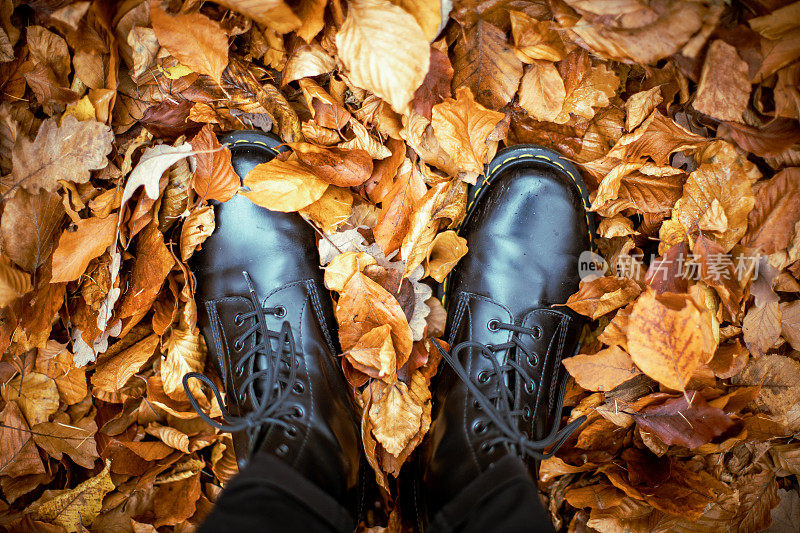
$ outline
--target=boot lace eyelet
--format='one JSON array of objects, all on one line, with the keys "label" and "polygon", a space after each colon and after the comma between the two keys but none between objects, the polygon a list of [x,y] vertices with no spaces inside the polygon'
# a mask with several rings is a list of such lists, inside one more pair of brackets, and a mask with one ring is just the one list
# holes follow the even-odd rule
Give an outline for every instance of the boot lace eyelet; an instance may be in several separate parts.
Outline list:
[{"label": "boot lace eyelet", "polygon": [[276,449],[276,453],[281,456],[285,456],[289,451],[289,446],[285,444],[280,444]]},{"label": "boot lace eyelet", "polygon": [[292,438],[296,436],[297,434],[297,428],[294,426],[289,426],[285,431],[284,433],[286,437]]},{"label": "boot lace eyelet", "polygon": [[286,316],[287,312],[286,308],[281,305],[276,307],[277,311],[276,309],[275,316],[278,318],[283,318]]},{"label": "boot lace eyelet", "polygon": [[522,415],[524,420],[529,421],[532,415],[532,413],[530,408],[527,404],[523,409],[523,413]]},{"label": "boot lace eyelet", "polygon": [[537,326],[533,326],[533,330],[532,337],[535,339],[540,339],[542,335],[542,331],[541,327]]},{"label": "boot lace eyelet", "polygon": [[241,339],[236,339],[234,343],[234,347],[235,351],[239,352],[240,351],[243,349],[244,345]]},{"label": "boot lace eyelet", "polygon": [[472,429],[473,433],[478,434],[486,433],[487,427],[482,421],[478,420],[477,420],[472,424]]},{"label": "boot lace eyelet", "polygon": [[483,442],[480,446],[480,451],[486,454],[489,454],[493,452],[495,447],[494,444],[488,444],[487,442]]},{"label": "boot lace eyelet", "polygon": [[524,387],[525,391],[529,394],[533,394],[535,390],[535,384],[532,382],[525,382]]},{"label": "boot lace eyelet", "polygon": [[499,322],[500,321],[496,319],[492,319],[487,323],[487,327],[490,331],[494,332],[498,331]]},{"label": "boot lace eyelet", "polygon": [[487,371],[483,370],[478,373],[477,380],[479,383],[484,384],[488,382],[489,380],[489,375]]},{"label": "boot lace eyelet", "polygon": [[482,408],[480,404],[477,400],[474,400],[473,403],[473,408],[476,410],[481,410]]},{"label": "boot lace eyelet", "polygon": [[528,356],[526,361],[529,366],[534,367],[538,365],[539,361],[538,362],[538,357],[535,355],[532,355]]},{"label": "boot lace eyelet", "polygon": [[305,413],[305,412],[302,406],[298,405],[296,405],[293,409],[293,411],[291,417],[297,419],[302,419]]},{"label": "boot lace eyelet", "polygon": [[301,382],[297,381],[299,382],[295,382],[292,388],[293,392],[297,394],[302,394],[305,390],[305,385]]},{"label": "boot lace eyelet", "polygon": [[236,313],[236,315],[234,317],[234,324],[237,326],[241,326],[243,322],[243,318],[242,313]]}]

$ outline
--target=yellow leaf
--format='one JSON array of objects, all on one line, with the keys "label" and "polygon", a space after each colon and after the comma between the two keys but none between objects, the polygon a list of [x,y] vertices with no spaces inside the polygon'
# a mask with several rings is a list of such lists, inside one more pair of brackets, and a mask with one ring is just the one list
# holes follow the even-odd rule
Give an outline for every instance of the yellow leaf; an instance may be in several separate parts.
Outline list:
[{"label": "yellow leaf", "polygon": [[392,343],[392,328],[388,323],[364,333],[354,346],[342,354],[343,358],[355,369],[370,377],[394,382],[397,378],[397,360]]},{"label": "yellow leaf", "polygon": [[348,189],[334,186],[329,186],[319,200],[300,210],[300,214],[319,225],[323,232],[328,233],[334,233],[337,227],[346,221],[349,217],[352,210],[353,202],[353,196]]},{"label": "yellow leaf", "polygon": [[166,69],[159,67],[159,71],[163,72],[164,76],[171,80],[176,80],[193,72],[190,68],[184,65],[180,64],[173,66]]},{"label": "yellow leaf", "polygon": [[271,210],[286,212],[295,212],[307,206],[320,199],[330,184],[319,178],[304,165],[297,161],[281,161],[277,158],[265,163],[259,164],[248,173],[244,180],[244,186],[251,190],[239,193],[248,198],[256,204]]},{"label": "yellow leaf", "polygon": [[98,474],[70,490],[60,491],[59,495],[45,501],[34,510],[34,515],[37,520],[54,523],[61,526],[69,533],[74,533],[83,530],[85,526],[90,526],[102,509],[102,503],[104,496],[115,488],[109,470],[111,461],[107,461],[104,469]]},{"label": "yellow leaf", "polygon": [[392,0],[393,3],[401,7],[415,18],[426,37],[429,41],[433,41],[437,36],[442,26],[442,6],[441,2],[435,2],[427,0]]},{"label": "yellow leaf", "polygon": [[340,58],[350,72],[350,79],[356,86],[369,90],[388,103],[399,113],[405,113],[416,89],[420,86],[428,70],[430,54],[428,39],[413,16],[387,0],[353,0],[348,3],[347,18],[336,36],[336,44]]},{"label": "yellow leaf", "polygon": [[692,300],[684,296],[669,294],[658,296],[651,290],[641,296],[634,305],[629,321],[627,333],[629,352],[633,361],[646,374],[669,388],[683,391],[695,370],[713,357],[714,349],[708,350],[704,336],[702,322],[707,311],[701,311]]},{"label": "yellow leaf", "polygon": [[[169,396],[181,399],[185,397],[182,381],[184,374],[191,372],[203,372],[206,356],[206,348],[204,338],[198,334],[185,330],[173,329],[169,339],[166,344],[167,353],[166,358],[161,361],[161,374],[164,390]],[[198,380],[190,380],[190,387],[196,396],[202,396],[202,389]]]},{"label": "yellow leaf", "polygon": [[467,241],[462,237],[458,236],[454,230],[449,230],[438,234],[436,236],[431,244],[426,262],[427,262],[426,272],[439,283],[443,282],[445,278],[458,262],[468,252]]},{"label": "yellow leaf", "polygon": [[79,101],[67,104],[65,111],[62,117],[62,121],[65,116],[74,116],[78,121],[92,120],[96,120],[96,111],[94,106],[88,95],[82,97]]},{"label": "yellow leaf", "polygon": [[18,297],[32,290],[32,285],[28,274],[19,270],[13,266],[6,256],[0,256],[0,307],[6,307]]},{"label": "yellow leaf", "polygon": [[642,123],[663,100],[660,86],[656,86],[648,90],[635,93],[625,102],[626,118],[626,128],[629,132],[633,130]]},{"label": "yellow leaf", "polygon": [[504,117],[503,113],[489,110],[476,102],[469,88],[463,87],[456,90],[456,99],[449,98],[433,107],[432,112],[432,127],[442,149],[451,157],[461,171],[472,172],[479,174],[483,172],[488,150],[486,140],[495,127]]},{"label": "yellow leaf", "polygon": [[64,282],[78,279],[85,271],[90,261],[103,254],[116,238],[118,215],[114,214],[105,218],[94,217],[86,219],[82,219],[75,224],[77,228],[74,232],[66,230],[61,236],[53,256],[53,268],[51,282]]},{"label": "yellow leaf", "polygon": [[261,25],[272,28],[281,33],[286,33],[298,29],[301,25],[301,19],[281,0],[218,0],[216,3],[238,12],[252,19]]},{"label": "yellow leaf", "polygon": [[155,436],[169,446],[188,454],[190,452],[189,448],[190,442],[188,435],[174,428],[166,426],[163,426],[157,423],[150,423],[146,429],[146,433]]},{"label": "yellow leaf", "polygon": [[529,62],[537,60],[560,61],[566,56],[566,50],[558,32],[552,29],[553,21],[538,21],[522,12],[511,10],[509,13],[514,40],[518,57],[524,62]]},{"label": "yellow leaf", "polygon": [[180,243],[180,247],[181,259],[185,262],[192,256],[194,252],[213,232],[215,228],[215,218],[213,206],[206,205],[193,210],[185,220],[181,228]]},{"label": "yellow leaf", "polygon": [[521,84],[519,94],[519,105],[533,118],[540,121],[554,121],[561,113],[566,96],[564,83],[555,65],[548,61],[534,60],[526,69]]},{"label": "yellow leaf", "polygon": [[151,21],[157,39],[160,45],[167,49],[179,62],[195,72],[208,75],[220,84],[222,75],[228,64],[228,38],[222,27],[218,23],[199,13],[170,15],[160,8],[157,2],[151,0],[150,7]]},{"label": "yellow leaf", "polygon": [[619,85],[620,81],[616,74],[604,64],[588,68],[588,72],[579,80],[578,85],[568,92],[560,114],[552,121],[562,125],[570,120],[570,113],[587,119],[593,118],[596,112],[594,108],[609,106],[610,98],[614,96]]},{"label": "yellow leaf", "polygon": [[373,257],[363,252],[348,251],[338,255],[325,267],[325,284],[328,289],[341,293],[353,274],[363,271],[366,266],[378,263]]},{"label": "yellow leaf", "polygon": [[635,366],[629,354],[617,346],[613,346],[602,350],[594,354],[580,354],[564,359],[563,364],[579,385],[585,389],[592,391],[608,391],[642,373]]},{"label": "yellow leaf", "polygon": [[20,375],[2,385],[2,396],[7,402],[16,401],[29,424],[33,426],[39,423],[48,421],[49,417],[57,411],[59,406],[59,392],[54,380],[43,374],[36,372],[28,372],[24,376]]},{"label": "yellow leaf", "polygon": [[374,381],[369,385],[374,397],[369,410],[369,417],[372,424],[372,432],[376,439],[389,454],[398,455],[418,432],[422,421],[423,407],[413,399],[406,384],[400,381],[390,384],[386,384],[380,381]]}]

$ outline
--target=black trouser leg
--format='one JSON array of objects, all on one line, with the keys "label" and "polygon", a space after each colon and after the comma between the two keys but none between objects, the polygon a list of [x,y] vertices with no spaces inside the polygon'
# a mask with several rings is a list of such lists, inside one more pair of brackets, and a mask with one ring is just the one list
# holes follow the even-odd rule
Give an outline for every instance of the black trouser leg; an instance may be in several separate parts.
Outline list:
[{"label": "black trouser leg", "polygon": [[257,454],[247,465],[228,485],[218,499],[214,508],[200,529],[200,533],[240,532],[245,531],[274,532],[299,531],[317,533],[351,533],[354,529],[353,519],[346,510],[330,496],[282,461],[267,454]]},{"label": "black trouser leg", "polygon": [[496,463],[488,470],[469,484],[443,508],[433,518],[427,533],[483,533],[488,531],[506,533],[526,532],[547,533],[555,531],[540,501],[536,484],[530,476],[524,463],[518,457],[509,455]]}]

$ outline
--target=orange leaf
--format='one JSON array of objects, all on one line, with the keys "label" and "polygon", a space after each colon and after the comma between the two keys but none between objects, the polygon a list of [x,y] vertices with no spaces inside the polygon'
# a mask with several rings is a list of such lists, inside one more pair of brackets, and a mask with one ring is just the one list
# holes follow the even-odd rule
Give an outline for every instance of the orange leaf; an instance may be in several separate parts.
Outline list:
[{"label": "orange leaf", "polygon": [[66,231],[62,234],[57,247],[53,255],[53,269],[51,282],[64,282],[78,279],[85,271],[90,261],[94,258],[102,255],[105,251],[115,240],[117,227],[118,214],[104,218],[94,217],[86,219],[82,219],[76,223],[77,228],[74,232]]}]

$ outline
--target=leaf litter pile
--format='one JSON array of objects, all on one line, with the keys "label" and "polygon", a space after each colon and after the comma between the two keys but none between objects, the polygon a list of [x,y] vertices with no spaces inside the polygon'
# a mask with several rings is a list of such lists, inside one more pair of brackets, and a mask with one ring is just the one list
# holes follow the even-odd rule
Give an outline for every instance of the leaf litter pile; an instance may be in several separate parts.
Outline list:
[{"label": "leaf litter pile", "polygon": [[[606,275],[586,278],[567,305],[588,318],[580,354],[565,363],[571,377],[565,404],[588,419],[557,455],[541,464],[540,486],[556,527],[578,532],[725,531],[796,531],[799,526],[800,420],[800,4],[778,0],[712,1],[463,0],[444,7],[426,0],[162,1],[0,0],[0,185],[2,216],[0,223],[0,394],[0,525],[11,531],[193,531],[237,469],[230,437],[207,426],[191,408],[180,383],[184,373],[206,369],[206,347],[199,333],[188,260],[214,229],[212,201],[225,202],[238,193],[269,209],[299,213],[318,229],[321,265],[336,305],[343,370],[363,408],[362,433],[366,453],[387,498],[366,528],[398,530],[396,475],[431,426],[431,383],[440,359],[429,338],[442,337],[446,315],[434,288],[468,250],[455,230],[465,214],[467,189],[500,146],[527,142],[551,147],[577,163],[589,187]],[[248,173],[241,187],[216,133],[240,129],[272,130],[287,144],[288,152]],[[219,417],[219,406],[197,385],[206,410]]]}]

